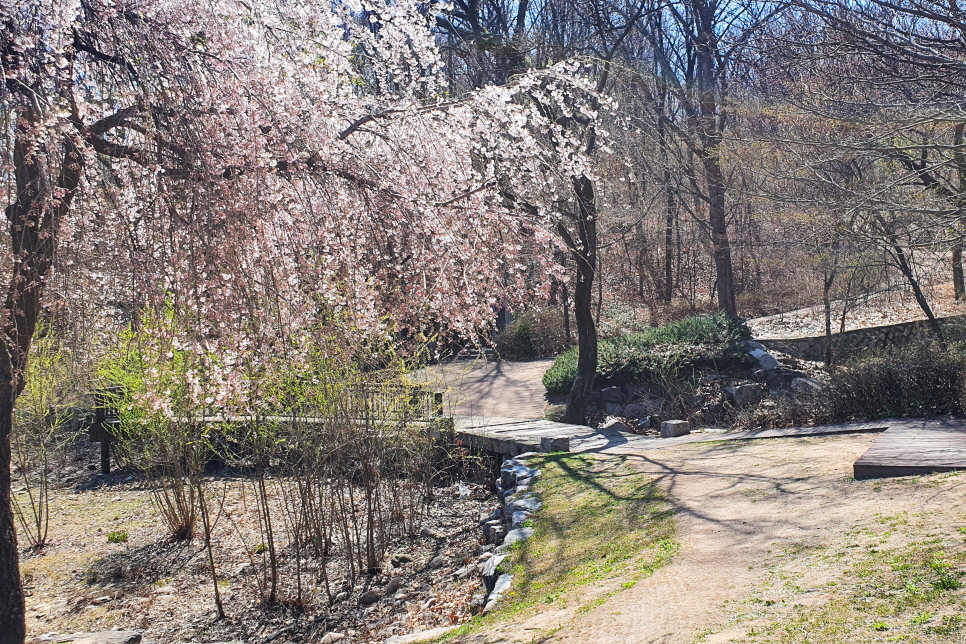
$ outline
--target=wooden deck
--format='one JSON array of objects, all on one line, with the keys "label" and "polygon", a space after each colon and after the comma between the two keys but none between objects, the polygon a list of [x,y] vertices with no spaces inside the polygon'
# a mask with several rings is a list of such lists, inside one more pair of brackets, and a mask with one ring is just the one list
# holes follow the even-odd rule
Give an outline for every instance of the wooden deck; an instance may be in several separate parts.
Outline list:
[{"label": "wooden deck", "polygon": [[856,479],[864,479],[914,475],[957,470],[966,470],[966,425],[962,421],[942,420],[897,420],[888,422],[889,427],[854,464],[853,472]]},{"label": "wooden deck", "polygon": [[708,430],[680,437],[663,439],[610,429],[604,430],[540,420],[529,420],[512,418],[468,416],[454,418],[455,430],[462,443],[470,447],[505,456],[514,456],[527,452],[539,452],[542,437],[569,437],[571,452],[592,452],[610,454],[628,454],[692,443],[781,438],[798,438],[853,433],[877,432],[881,434],[854,464],[854,477],[860,479],[913,475],[956,470],[966,470],[966,422],[944,420],[908,420],[904,419],[777,429],[737,431]]},{"label": "wooden deck", "polygon": [[662,438],[609,429],[597,429],[548,421],[497,417],[464,416],[454,418],[455,432],[464,445],[492,453],[514,456],[525,452],[540,451],[541,438],[565,436],[570,438],[570,452],[630,453],[700,442],[802,437],[867,432],[884,432],[887,426],[883,423],[851,423],[805,427],[741,431],[706,430],[674,438]]}]

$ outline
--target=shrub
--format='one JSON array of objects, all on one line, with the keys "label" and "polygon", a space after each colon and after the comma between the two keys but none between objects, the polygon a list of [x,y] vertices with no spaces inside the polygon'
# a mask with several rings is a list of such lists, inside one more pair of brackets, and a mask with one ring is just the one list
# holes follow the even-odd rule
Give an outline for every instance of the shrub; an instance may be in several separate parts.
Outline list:
[{"label": "shrub", "polygon": [[844,363],[832,372],[827,395],[828,413],[832,420],[863,418],[910,417],[924,417],[964,412],[963,376],[966,371],[966,344],[954,343],[943,345],[937,342],[924,341],[908,345],[870,352]]},{"label": "shrub", "polygon": [[127,531],[113,531],[108,534],[108,543],[124,543],[128,541],[128,535]]},{"label": "shrub", "polygon": [[[744,324],[731,321],[722,313],[713,313],[688,318],[659,327],[599,342],[596,384],[602,386],[645,383],[657,380],[677,379],[701,369],[719,369],[749,365],[749,358],[741,341],[751,338],[750,332]],[[548,392],[555,394],[567,393],[572,387],[577,367],[577,348],[572,348],[559,356],[544,375],[543,382]]]},{"label": "shrub", "polygon": [[541,309],[524,312],[496,337],[495,347],[501,358],[513,360],[525,360],[558,355],[568,348],[561,310]]}]

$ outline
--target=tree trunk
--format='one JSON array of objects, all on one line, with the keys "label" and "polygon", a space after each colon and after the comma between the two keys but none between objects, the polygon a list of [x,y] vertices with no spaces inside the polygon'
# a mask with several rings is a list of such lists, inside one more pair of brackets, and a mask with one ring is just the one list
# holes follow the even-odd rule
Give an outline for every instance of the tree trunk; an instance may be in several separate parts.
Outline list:
[{"label": "tree trunk", "polygon": [[940,341],[944,341],[944,336],[941,325],[935,317],[922,290],[905,253],[891,224],[887,223],[883,217],[877,214],[876,219],[887,236],[898,267],[912,289],[917,302],[927,317],[930,328]]},{"label": "tree trunk", "polygon": [[709,189],[709,222],[711,230],[712,244],[716,274],[716,285],[719,309],[723,311],[732,319],[738,320],[734,288],[731,248],[727,228],[725,197],[726,191],[718,158],[714,152],[703,159]]},{"label": "tree trunk", "polygon": [[19,567],[19,558],[17,538],[11,499],[11,451],[10,436],[12,428],[12,419],[14,388],[8,380],[4,379],[0,384],[0,644],[23,644],[26,637],[25,612],[24,598]]},{"label": "tree trunk", "polygon": [[833,348],[832,345],[831,308],[830,292],[836,276],[837,271],[833,268],[830,272],[826,273],[823,283],[823,302],[825,322],[825,335],[826,339],[825,354],[825,364],[826,368],[831,368]]},{"label": "tree trunk", "polygon": [[594,190],[590,179],[583,176],[573,179],[573,185],[578,204],[577,241],[560,225],[558,229],[574,256],[576,267],[576,282],[574,288],[574,313],[578,338],[578,358],[577,373],[567,403],[564,423],[582,425],[586,423],[586,408],[594,383],[598,360],[597,332],[592,309],[593,289],[597,260],[596,253],[597,247],[596,210]]},{"label": "tree trunk", "polygon": [[[15,400],[23,389],[28,353],[41,309],[46,275],[53,262],[58,222],[66,217],[80,180],[83,159],[70,139],[64,139],[59,170],[48,166],[51,154],[33,139],[35,124],[41,120],[38,114],[26,110],[19,114],[13,158],[17,192],[16,199],[5,208],[14,263],[4,302],[0,359],[0,644],[22,644],[26,638],[24,597],[19,569],[18,551],[11,499],[10,476],[12,416]],[[54,188],[61,192],[59,201],[49,198]]]},{"label": "tree trunk", "polygon": [[570,318],[570,308],[569,293],[566,284],[561,285],[562,294],[563,316],[564,327],[566,342],[569,347],[572,343],[572,336]]},{"label": "tree trunk", "polygon": [[958,245],[952,248],[952,273],[955,299],[958,300],[966,299],[966,283],[964,283],[963,256],[963,246]]}]

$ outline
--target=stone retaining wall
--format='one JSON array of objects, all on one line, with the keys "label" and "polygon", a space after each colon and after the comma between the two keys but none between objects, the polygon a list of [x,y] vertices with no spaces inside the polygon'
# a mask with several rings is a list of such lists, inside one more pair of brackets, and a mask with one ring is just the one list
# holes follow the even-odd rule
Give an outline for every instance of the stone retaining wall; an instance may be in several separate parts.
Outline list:
[{"label": "stone retaining wall", "polygon": [[[931,334],[927,320],[921,320],[891,325],[865,328],[832,334],[831,339],[833,355],[839,358],[854,355],[866,349],[902,345]],[[828,339],[823,335],[810,337],[774,339],[762,338],[756,340],[770,350],[779,351],[805,360],[824,361]],[[966,323],[966,315],[943,318],[939,320],[942,325]]]}]

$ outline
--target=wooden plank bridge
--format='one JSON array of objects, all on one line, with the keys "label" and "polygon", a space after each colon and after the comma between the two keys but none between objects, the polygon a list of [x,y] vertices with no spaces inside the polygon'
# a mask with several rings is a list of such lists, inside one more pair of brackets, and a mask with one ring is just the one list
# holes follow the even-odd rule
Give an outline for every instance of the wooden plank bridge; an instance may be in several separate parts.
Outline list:
[{"label": "wooden plank bridge", "polygon": [[722,441],[805,437],[857,433],[881,433],[869,449],[854,463],[854,476],[858,479],[900,476],[966,469],[966,422],[955,420],[930,420],[898,419],[801,427],[740,431],[706,430],[675,438],[661,438],[639,435],[615,429],[597,429],[548,421],[498,417],[463,416],[454,418],[455,435],[465,446],[509,457],[528,452],[541,452],[541,438],[568,437],[571,452],[594,452],[612,454],[627,454],[691,443]]}]

